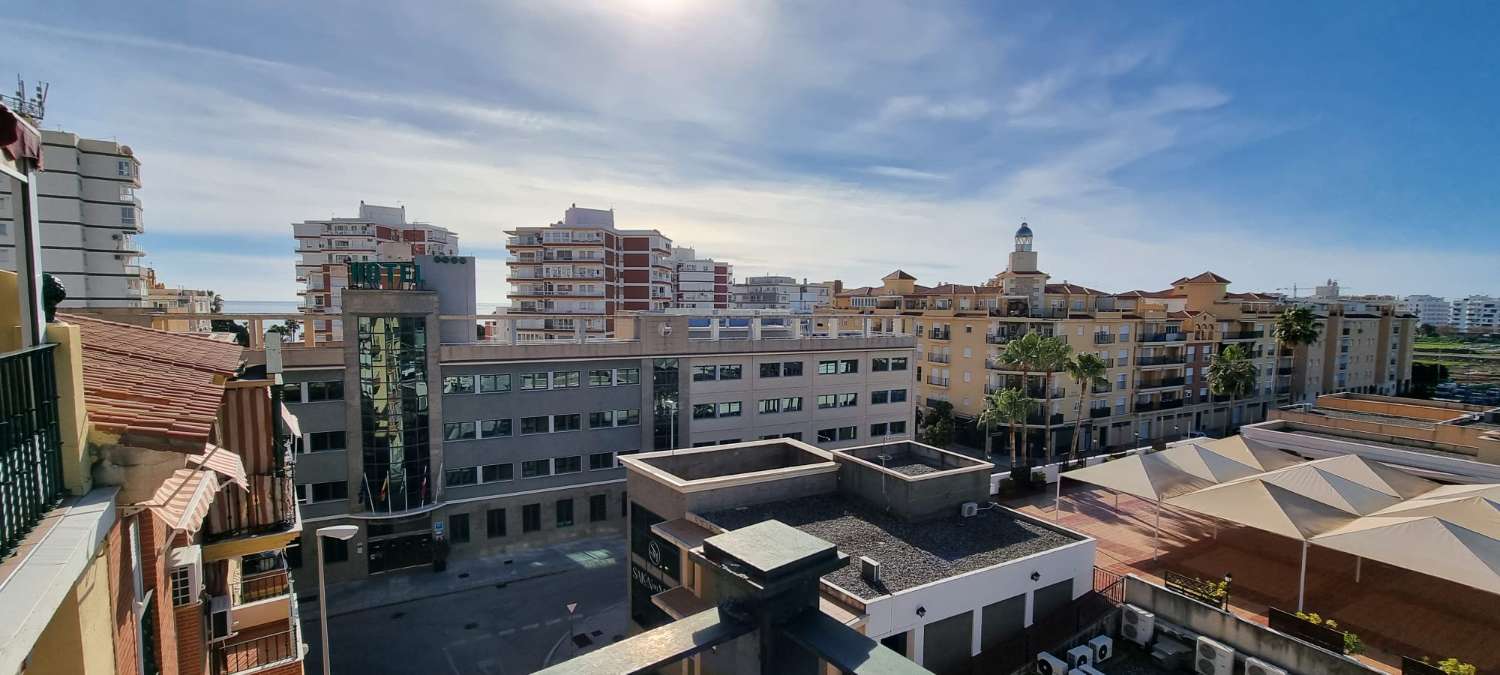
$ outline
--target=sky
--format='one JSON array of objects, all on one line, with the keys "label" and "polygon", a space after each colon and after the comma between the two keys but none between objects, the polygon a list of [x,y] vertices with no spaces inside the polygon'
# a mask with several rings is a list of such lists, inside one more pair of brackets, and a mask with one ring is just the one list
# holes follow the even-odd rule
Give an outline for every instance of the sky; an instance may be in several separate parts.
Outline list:
[{"label": "sky", "polygon": [[1113,291],[1163,288],[1178,277],[1210,269],[1233,280],[1235,290],[1289,291],[1336,278],[1351,293],[1500,294],[1500,48],[1500,5],[1474,2],[1036,3],[734,2],[730,0],[571,0],[567,2],[167,2],[13,0],[0,71],[52,84],[44,127],[128,143],[142,162],[146,261],[171,285],[215,290],[230,300],[295,300],[293,221],[355,215],[359,202],[407,206],[408,216],[456,230],[464,253],[479,257],[479,300],[504,300],[505,229],[554,223],[569,204],[614,209],[619,227],[660,229],[678,243],[735,265],[737,275],[781,274],[867,286],[898,267],[925,283],[980,283],[1003,269],[1015,229],[1026,220],[1051,278]]}]

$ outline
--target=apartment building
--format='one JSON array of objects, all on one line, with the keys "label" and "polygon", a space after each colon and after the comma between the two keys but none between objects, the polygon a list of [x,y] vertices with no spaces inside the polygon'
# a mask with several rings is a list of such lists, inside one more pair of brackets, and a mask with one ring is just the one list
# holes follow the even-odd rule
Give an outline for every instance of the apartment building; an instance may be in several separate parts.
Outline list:
[{"label": "apartment building", "polygon": [[648,311],[672,307],[677,297],[671,239],[656,230],[624,230],[615,228],[614,211],[582,208],[573,205],[566,211],[562,220],[543,227],[523,227],[508,231],[508,281],[511,285],[509,314],[533,316],[520,324],[522,340],[570,339],[579,326],[589,335],[606,336],[613,332],[612,316],[619,311]]},{"label": "apartment building", "polygon": [[[715,548],[740,533],[786,530],[810,537],[851,562],[817,574],[818,607],[832,626],[848,627],[934,673],[977,672],[975,658],[1010,647],[1030,626],[1074,609],[1073,603],[1093,589],[1095,541],[1085,536],[989,503],[990,463],[908,441],[827,450],[787,438],[671,452],[644,453],[625,457],[629,515],[629,609],[632,632],[648,630],[697,615],[722,603],[724,585],[713,566]],[[662,672],[734,672],[742,650],[732,642]]]},{"label": "apartment building", "polygon": [[[1006,269],[982,285],[919,286],[915,277],[899,269],[883,278],[881,286],[848,289],[835,295],[832,310],[901,318],[917,335],[916,389],[922,405],[947,400],[961,418],[972,420],[982,408],[985,395],[1005,387],[1023,387],[1042,406],[1028,422],[1031,453],[1039,454],[1048,429],[1056,452],[1067,452],[1081,417],[1083,430],[1079,445],[1083,449],[1134,445],[1204,433],[1219,434],[1229,427],[1264,419],[1267,407],[1279,396],[1309,397],[1339,387],[1371,386],[1383,391],[1403,390],[1410,377],[1410,342],[1415,320],[1399,319],[1391,309],[1367,329],[1370,342],[1358,344],[1359,358],[1333,359],[1326,382],[1323,360],[1294,374],[1293,358],[1320,358],[1324,343],[1277,358],[1273,330],[1275,317],[1284,306],[1280,295],[1229,292],[1229,280],[1210,272],[1177,279],[1165,290],[1112,293],[1070,283],[1055,283],[1039,268],[1033,230],[1025,223],[1017,231]],[[1006,343],[1029,332],[1064,338],[1075,352],[1094,353],[1106,362],[1108,385],[1083,390],[1063,374],[1024,374],[1000,358]],[[1243,346],[1262,375],[1253,395],[1232,402],[1211,394],[1205,373],[1212,356],[1233,343]],[[1340,362],[1361,364],[1358,378],[1339,368]],[[1338,310],[1333,331],[1341,336],[1347,316]],[[997,447],[1008,447],[1009,439],[996,434]],[[959,432],[973,433],[966,423]]]},{"label": "apartment building", "polygon": [[674,269],[675,300],[673,307],[701,310],[726,309],[731,308],[731,287],[733,283],[733,266],[727,263],[698,257],[695,250],[691,248],[673,247],[670,261]]},{"label": "apartment building", "polygon": [[811,314],[814,310],[831,305],[835,282],[808,283],[806,279],[800,281],[790,276],[759,276],[746,278],[743,283],[735,284],[732,288],[732,306],[736,309],[763,309],[787,311],[798,314]]},{"label": "apartment building", "polygon": [[1445,298],[1427,295],[1409,295],[1402,299],[1401,310],[1405,313],[1416,316],[1419,324],[1430,325],[1437,327],[1450,325],[1452,317],[1452,304]]},{"label": "apartment building", "polygon": [[[138,261],[143,254],[133,238],[144,231],[142,204],[137,192],[141,187],[140,163],[129,146],[108,140],[88,139],[63,131],[40,131],[44,171],[38,172],[37,188],[42,270],[55,276],[67,289],[68,299],[60,305],[66,308],[138,308],[147,306],[148,292]],[[0,267],[14,271],[16,238],[13,230],[19,210],[18,199],[11,193],[10,180],[0,181]]]},{"label": "apartment building", "polygon": [[[440,291],[424,286],[436,274],[426,269],[371,274],[356,268],[345,296],[341,345],[285,349],[285,400],[301,422],[303,454],[298,456],[297,489],[308,527],[303,542],[311,547],[313,525],[355,524],[361,532],[346,546],[330,542],[329,577],[348,578],[431,562],[439,536],[454,556],[475,556],[616,531],[624,526],[624,476],[615,459],[622,454],[786,437],[839,448],[880,439],[910,439],[913,428],[911,396],[912,338],[887,331],[818,333],[806,317],[707,317],[647,312],[617,315],[610,340],[575,332],[572,340],[520,340],[522,317],[496,317],[491,339],[477,341],[472,320],[439,319],[473,313],[442,309]],[[426,257],[382,268],[432,265]],[[422,278],[424,285],[392,283]]]},{"label": "apartment building", "polygon": [[[144,278],[148,291],[148,307],[153,311],[164,314],[208,314],[212,312],[213,291],[169,287],[163,282],[159,280],[154,269],[149,267],[144,269]],[[159,327],[172,332],[207,332],[211,330],[211,322],[206,319],[173,319],[169,317],[163,319]]]},{"label": "apartment building", "polygon": [[357,217],[305,221],[291,225],[297,245],[296,279],[305,286],[298,293],[302,300],[301,311],[308,316],[305,329],[312,332],[317,342],[337,341],[343,332],[338,316],[341,312],[341,293],[351,283],[347,277],[347,263],[408,261],[418,255],[459,255],[458,235],[446,228],[425,223],[407,221],[405,206],[391,207],[366,204],[361,200]]},{"label": "apartment building", "polygon": [[1485,333],[1500,332],[1500,299],[1490,296],[1472,295],[1465,298],[1452,301],[1450,324],[1462,333]]}]

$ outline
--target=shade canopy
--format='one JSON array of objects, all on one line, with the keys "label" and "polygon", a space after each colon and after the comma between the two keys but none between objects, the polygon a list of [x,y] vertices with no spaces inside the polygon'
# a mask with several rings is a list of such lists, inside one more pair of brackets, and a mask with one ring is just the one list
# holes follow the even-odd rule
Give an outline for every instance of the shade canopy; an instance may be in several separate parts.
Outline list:
[{"label": "shade canopy", "polygon": [[1207,440],[1195,442],[1198,446],[1243,464],[1253,466],[1262,471],[1270,471],[1302,463],[1304,460],[1298,456],[1272,448],[1265,447],[1248,441],[1239,435],[1219,439]]},{"label": "shade canopy", "polygon": [[[1431,575],[1500,595],[1500,539],[1463,526],[1440,514],[1412,516],[1374,516],[1361,518],[1345,526],[1311,539],[1313,544]],[[1491,510],[1487,525],[1490,530],[1500,523],[1500,515]]]},{"label": "shade canopy", "polygon": [[1215,484],[1212,480],[1190,473],[1161,455],[1165,453],[1131,455],[1093,466],[1074,470],[1061,475],[1066,478],[1089,483],[1149,500],[1158,501],[1172,497],[1197,491]]}]

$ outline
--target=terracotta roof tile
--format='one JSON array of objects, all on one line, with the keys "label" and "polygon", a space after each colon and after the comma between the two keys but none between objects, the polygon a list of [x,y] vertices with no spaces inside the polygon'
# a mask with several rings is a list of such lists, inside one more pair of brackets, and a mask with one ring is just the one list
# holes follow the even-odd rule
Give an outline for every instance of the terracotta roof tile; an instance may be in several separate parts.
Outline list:
[{"label": "terracotta roof tile", "polygon": [[900,269],[898,269],[882,278],[885,279],[912,280],[916,280],[916,277],[907,273]]},{"label": "terracotta roof tile", "polygon": [[241,351],[239,345],[206,338],[61,313],[60,318],[80,327],[83,345],[84,397],[90,421],[100,430],[122,435],[122,442],[143,447],[201,452],[210,437],[224,393],[224,381],[238,369]]},{"label": "terracotta roof tile", "polygon": [[1067,283],[1045,285],[1045,293],[1062,294],[1091,294],[1108,295],[1106,292],[1075,284]]},{"label": "terracotta roof tile", "polygon": [[1185,283],[1218,283],[1227,284],[1232,283],[1227,279],[1210,271],[1206,271],[1192,277],[1184,277],[1172,282],[1174,286]]}]

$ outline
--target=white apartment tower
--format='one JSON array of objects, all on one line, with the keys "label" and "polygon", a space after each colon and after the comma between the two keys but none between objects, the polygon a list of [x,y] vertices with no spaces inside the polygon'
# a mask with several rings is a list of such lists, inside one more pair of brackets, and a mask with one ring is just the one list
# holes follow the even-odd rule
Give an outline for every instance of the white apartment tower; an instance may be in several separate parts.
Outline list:
[{"label": "white apartment tower", "polygon": [[671,261],[674,268],[675,298],[674,307],[698,309],[727,309],[731,307],[731,286],[733,282],[733,269],[730,264],[706,258],[699,258],[693,248],[673,247]]},{"label": "white apartment tower", "polygon": [[358,217],[310,220],[292,224],[299,259],[296,266],[296,281],[303,283],[301,311],[309,317],[307,329],[313,331],[316,342],[337,341],[342,332],[341,321],[335,318],[342,313],[341,294],[348,284],[348,262],[404,262],[416,255],[458,255],[458,235],[444,227],[418,222],[407,222],[405,206],[395,207],[368,205],[361,200]]},{"label": "white apartment tower", "polygon": [[1465,298],[1453,301],[1451,309],[1451,324],[1461,332],[1483,333],[1500,331],[1500,299],[1490,296],[1472,295]]},{"label": "white apartment tower", "polygon": [[[142,206],[135,192],[141,187],[140,164],[129,147],[114,141],[81,138],[76,134],[58,131],[42,131],[44,171],[39,173],[38,187],[42,270],[55,276],[67,288],[68,298],[60,306],[75,308],[137,308],[147,306],[147,289],[137,260],[143,255],[132,239],[143,231]],[[15,221],[18,200],[9,193],[11,181],[0,181],[0,267],[15,269]]]},{"label": "white apartment tower", "polygon": [[810,314],[817,308],[831,304],[833,293],[833,282],[808,283],[805,278],[799,283],[797,279],[787,276],[757,276],[746,278],[743,283],[734,284],[732,294],[732,303],[734,309],[771,310],[782,310],[800,314]]},{"label": "white apartment tower", "polygon": [[1431,325],[1435,327],[1448,325],[1451,321],[1452,303],[1441,297],[1426,295],[1409,295],[1402,300],[1402,310],[1417,317],[1420,324]]}]

